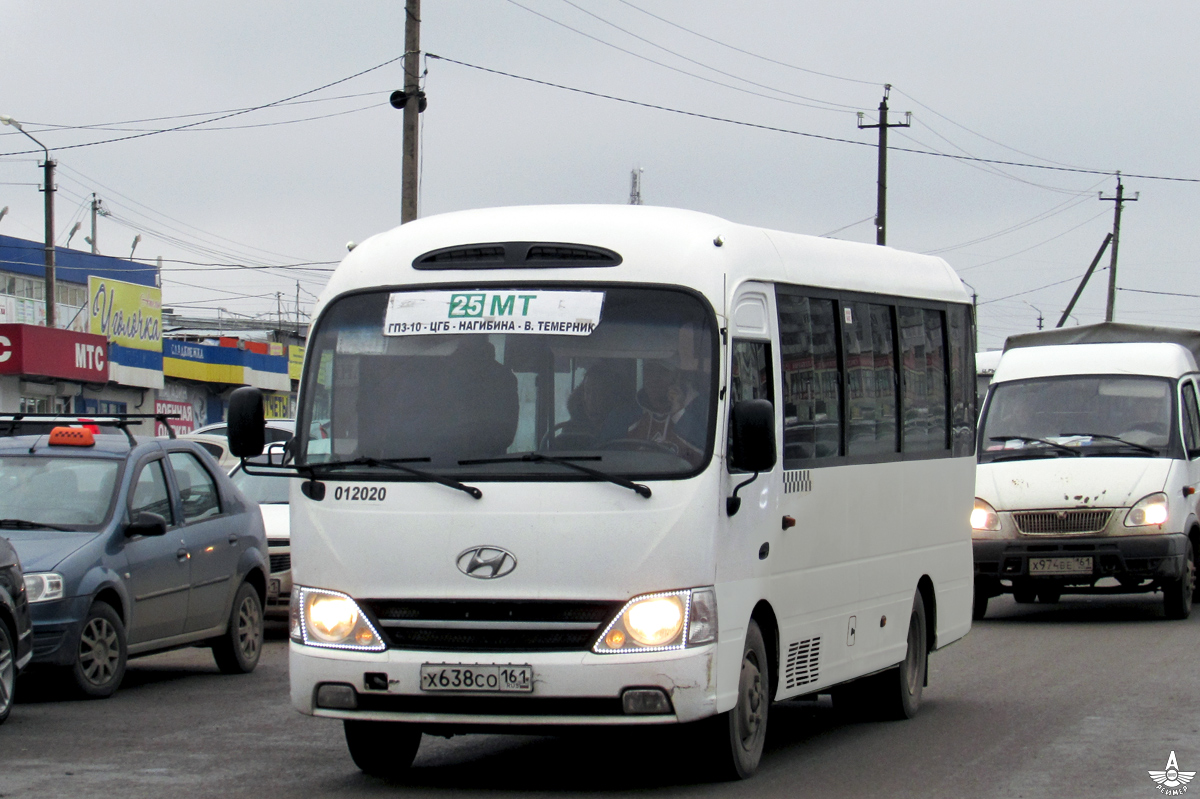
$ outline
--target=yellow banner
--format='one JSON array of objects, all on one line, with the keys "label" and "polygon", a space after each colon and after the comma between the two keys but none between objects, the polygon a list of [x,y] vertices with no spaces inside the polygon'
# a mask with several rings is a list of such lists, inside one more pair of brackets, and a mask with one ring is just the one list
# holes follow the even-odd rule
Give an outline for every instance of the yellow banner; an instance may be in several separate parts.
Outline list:
[{"label": "yellow banner", "polygon": [[111,342],[124,347],[161,352],[162,346],[161,289],[120,281],[89,276],[88,283],[88,332],[105,336]]},{"label": "yellow banner", "polygon": [[288,350],[289,364],[288,369],[289,379],[298,380],[301,378],[301,373],[306,350],[306,347],[297,345],[289,345]]},{"label": "yellow banner", "polygon": [[290,395],[281,393],[263,393],[264,411],[264,417],[267,419],[287,419],[291,417],[290,410]]}]

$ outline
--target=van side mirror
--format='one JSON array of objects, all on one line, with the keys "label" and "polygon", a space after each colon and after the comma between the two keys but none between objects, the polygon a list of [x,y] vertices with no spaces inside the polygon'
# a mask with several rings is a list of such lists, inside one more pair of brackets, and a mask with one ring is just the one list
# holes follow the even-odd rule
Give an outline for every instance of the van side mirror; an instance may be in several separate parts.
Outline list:
[{"label": "van side mirror", "polygon": [[262,454],[265,444],[265,416],[262,392],[258,388],[246,386],[237,389],[230,395],[227,423],[227,433],[230,450],[233,455],[240,458],[256,457]]},{"label": "van side mirror", "polygon": [[138,513],[127,527],[124,535],[129,538],[137,536],[163,536],[167,531],[167,524],[165,518],[158,514],[144,511]]},{"label": "van side mirror", "polygon": [[773,405],[766,399],[736,401],[732,409],[730,431],[730,446],[728,462],[730,468],[756,473],[771,470],[776,463],[775,416]]}]

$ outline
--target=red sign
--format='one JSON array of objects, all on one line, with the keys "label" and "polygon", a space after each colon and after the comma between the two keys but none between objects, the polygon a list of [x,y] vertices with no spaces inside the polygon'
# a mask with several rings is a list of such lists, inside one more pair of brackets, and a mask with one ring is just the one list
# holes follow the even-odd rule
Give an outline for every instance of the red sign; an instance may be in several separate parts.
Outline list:
[{"label": "red sign", "polygon": [[[194,409],[191,403],[161,400],[157,400],[155,412],[159,414],[178,415],[179,419],[169,419],[168,423],[177,435],[192,433],[195,428],[195,418]],[[168,436],[168,429],[160,422],[156,422],[156,436]]]},{"label": "red sign", "polygon": [[0,374],[11,374],[53,378],[95,383],[107,383],[109,378],[107,351],[107,339],[103,336],[24,324],[0,324]]}]

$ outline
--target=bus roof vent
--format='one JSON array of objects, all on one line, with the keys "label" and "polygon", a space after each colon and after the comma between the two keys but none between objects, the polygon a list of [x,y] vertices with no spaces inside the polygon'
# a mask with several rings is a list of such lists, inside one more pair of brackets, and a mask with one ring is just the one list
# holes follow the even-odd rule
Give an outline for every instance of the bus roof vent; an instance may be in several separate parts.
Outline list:
[{"label": "bus roof vent", "polygon": [[507,242],[469,245],[438,249],[421,255],[413,261],[413,268],[419,270],[556,268],[587,267],[607,267],[619,265],[623,260],[620,255],[608,249],[586,245],[537,242]]}]

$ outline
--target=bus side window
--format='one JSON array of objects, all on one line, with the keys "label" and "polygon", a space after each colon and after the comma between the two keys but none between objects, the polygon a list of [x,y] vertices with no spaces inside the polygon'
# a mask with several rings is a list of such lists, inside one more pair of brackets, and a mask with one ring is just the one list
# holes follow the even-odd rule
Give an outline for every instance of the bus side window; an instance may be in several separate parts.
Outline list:
[{"label": "bus side window", "polygon": [[838,337],[834,300],[803,296],[794,289],[779,285],[777,289],[783,386],[784,420],[784,468],[797,468],[789,463],[842,456],[841,383],[838,352]]},{"label": "bus side window", "polygon": [[1197,404],[1197,400],[1193,383],[1189,380],[1183,384],[1184,428],[1184,437],[1188,458],[1200,457],[1200,409]]}]

